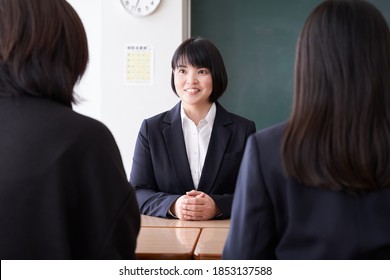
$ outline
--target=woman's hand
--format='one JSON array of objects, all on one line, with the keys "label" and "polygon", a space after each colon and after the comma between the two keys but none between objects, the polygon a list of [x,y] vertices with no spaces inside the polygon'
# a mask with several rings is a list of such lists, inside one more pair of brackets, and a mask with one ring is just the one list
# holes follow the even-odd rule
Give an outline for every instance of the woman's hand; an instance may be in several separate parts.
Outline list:
[{"label": "woman's hand", "polygon": [[207,194],[203,192],[195,190],[193,190],[178,198],[175,203],[171,207],[171,212],[177,217],[181,220],[208,220],[213,218],[220,213],[219,209],[212,198]]}]

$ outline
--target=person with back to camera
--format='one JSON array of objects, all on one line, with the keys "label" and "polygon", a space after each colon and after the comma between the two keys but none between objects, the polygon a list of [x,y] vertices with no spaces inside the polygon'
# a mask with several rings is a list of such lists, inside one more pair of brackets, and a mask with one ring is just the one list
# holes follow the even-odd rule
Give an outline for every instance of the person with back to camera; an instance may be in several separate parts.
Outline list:
[{"label": "person with back to camera", "polygon": [[140,215],[133,188],[129,184],[117,146],[111,133],[102,123],[74,112],[71,107],[75,100],[73,89],[77,81],[82,77],[88,63],[88,48],[86,34],[81,21],[74,9],[64,0],[1,0],[0,5],[0,165],[0,259],[134,259],[136,243],[140,225]]},{"label": "person with back to camera", "polygon": [[390,259],[390,110],[390,32],[385,20],[379,11],[366,1],[324,1],[310,14],[304,26],[297,45],[295,76],[295,88],[292,114],[287,122],[259,132],[249,138],[240,169],[233,206],[231,225],[223,253],[223,259]]},{"label": "person with back to camera", "polygon": [[230,218],[232,200],[237,176],[246,141],[249,135],[255,132],[255,123],[227,111],[216,101],[225,92],[227,85],[227,76],[223,60],[218,50],[209,40],[202,38],[190,38],[182,43],[175,52],[172,59],[172,68],[171,85],[174,92],[180,99],[179,103],[170,110],[143,121],[136,143],[130,179],[131,183],[135,186],[137,198],[141,213],[152,216],[167,217],[174,217],[184,220],[202,220]]}]

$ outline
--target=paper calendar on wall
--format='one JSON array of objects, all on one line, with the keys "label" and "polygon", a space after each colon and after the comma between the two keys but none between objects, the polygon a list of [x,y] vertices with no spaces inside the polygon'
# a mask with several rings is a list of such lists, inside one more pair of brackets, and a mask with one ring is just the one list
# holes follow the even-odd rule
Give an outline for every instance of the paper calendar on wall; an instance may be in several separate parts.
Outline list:
[{"label": "paper calendar on wall", "polygon": [[136,44],[132,45],[128,45],[126,51],[127,58],[126,73],[126,82],[132,84],[144,84],[149,85],[153,83],[153,73],[154,59],[153,48],[149,45]]}]

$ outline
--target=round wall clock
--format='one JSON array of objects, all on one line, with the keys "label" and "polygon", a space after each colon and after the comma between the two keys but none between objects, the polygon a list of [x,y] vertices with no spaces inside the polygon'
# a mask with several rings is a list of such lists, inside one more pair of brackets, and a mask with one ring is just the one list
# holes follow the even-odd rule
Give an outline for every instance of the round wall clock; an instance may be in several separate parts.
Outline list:
[{"label": "round wall clock", "polygon": [[142,17],[147,16],[155,12],[159,5],[161,1],[162,0],[121,0],[121,2],[125,9],[131,14],[138,17]]}]

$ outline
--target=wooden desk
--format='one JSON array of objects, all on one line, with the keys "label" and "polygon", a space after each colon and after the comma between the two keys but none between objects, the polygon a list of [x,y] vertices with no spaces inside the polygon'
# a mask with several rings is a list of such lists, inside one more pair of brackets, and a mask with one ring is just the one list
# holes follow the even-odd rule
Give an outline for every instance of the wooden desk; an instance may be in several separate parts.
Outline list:
[{"label": "wooden desk", "polygon": [[183,259],[192,259],[195,247],[200,234],[201,229],[197,228],[164,228],[160,227],[156,228],[148,227],[141,227],[139,236],[137,240],[136,255],[138,259],[176,259],[174,260]]},{"label": "wooden desk", "polygon": [[169,219],[150,216],[145,215],[141,215],[141,227],[172,227],[177,228],[175,227],[184,228],[206,228],[210,227],[215,228],[229,228],[230,224],[230,220],[219,220],[197,221],[183,221],[176,219]]},{"label": "wooden desk", "polygon": [[224,246],[228,233],[229,228],[203,228],[195,249],[194,254],[194,259],[201,260],[210,260],[221,259],[222,253]]}]

